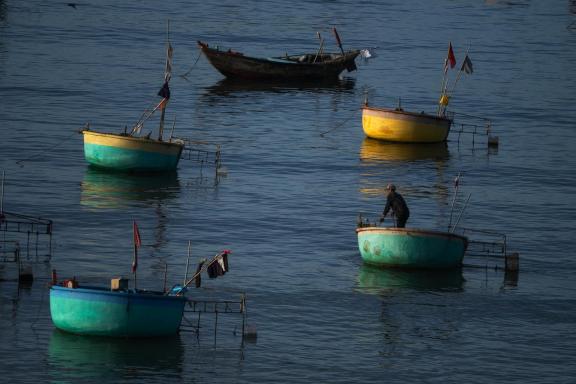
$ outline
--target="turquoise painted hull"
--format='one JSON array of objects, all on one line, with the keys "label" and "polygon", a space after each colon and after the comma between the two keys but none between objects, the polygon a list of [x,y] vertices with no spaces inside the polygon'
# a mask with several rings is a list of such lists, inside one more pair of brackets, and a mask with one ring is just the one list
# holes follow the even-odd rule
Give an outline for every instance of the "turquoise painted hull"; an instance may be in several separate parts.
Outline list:
[{"label": "turquoise painted hull", "polygon": [[182,296],[167,296],[160,293],[133,293],[93,287],[77,288],[67,288],[59,286],[53,286],[50,290],[50,310],[53,323],[58,329],[75,334],[87,335],[121,337],[150,337],[172,335],[177,334],[181,323],[186,298]]},{"label": "turquoise painted hull", "polygon": [[169,141],[156,140],[144,137],[138,137],[122,134],[104,133],[88,130],[82,131],[84,139],[84,150],[86,162],[94,166],[118,171],[137,172],[150,172],[175,171],[185,144],[181,140]]},{"label": "turquoise painted hull", "polygon": [[85,158],[88,163],[94,166],[122,171],[170,171],[176,169],[180,158],[180,152],[173,154],[166,154],[130,149],[85,143],[84,148]]},{"label": "turquoise painted hull", "polygon": [[402,268],[442,269],[460,267],[466,250],[468,241],[466,237],[451,233],[414,229],[375,227],[357,228],[359,250],[364,262],[369,264],[383,267]]}]

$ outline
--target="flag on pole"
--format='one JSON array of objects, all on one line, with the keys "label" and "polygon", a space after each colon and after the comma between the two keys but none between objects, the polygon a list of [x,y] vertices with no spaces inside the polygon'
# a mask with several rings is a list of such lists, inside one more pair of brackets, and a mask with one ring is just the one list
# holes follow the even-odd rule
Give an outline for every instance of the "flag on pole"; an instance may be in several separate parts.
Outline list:
[{"label": "flag on pole", "polygon": [[160,102],[156,108],[157,109],[164,109],[166,106],[170,97],[170,91],[169,86],[167,81],[165,81],[161,89],[159,90],[158,95],[164,98],[160,101]]},{"label": "flag on pole", "polygon": [[445,61],[445,72],[448,68],[448,64],[450,67],[450,68],[454,68],[456,64],[456,60],[451,43],[450,41],[449,46],[449,48],[447,57]]},{"label": "flag on pole", "polygon": [[141,245],[141,240],[139,232],[138,227],[135,221],[133,221],[133,235],[134,251],[134,255],[132,265],[132,272],[135,273],[137,268],[138,262],[138,256],[137,251],[138,249]]},{"label": "flag on pole", "polygon": [[165,81],[161,89],[159,90],[158,95],[164,98],[169,99],[170,97],[170,91],[169,86],[167,81]]},{"label": "flag on pole", "polygon": [[167,50],[167,54],[165,70],[165,82],[167,82],[171,79],[172,63],[173,49],[170,43],[168,42]]},{"label": "flag on pole", "polygon": [[461,71],[463,71],[467,74],[472,74],[473,72],[473,66],[471,61],[467,54],[462,64]]}]

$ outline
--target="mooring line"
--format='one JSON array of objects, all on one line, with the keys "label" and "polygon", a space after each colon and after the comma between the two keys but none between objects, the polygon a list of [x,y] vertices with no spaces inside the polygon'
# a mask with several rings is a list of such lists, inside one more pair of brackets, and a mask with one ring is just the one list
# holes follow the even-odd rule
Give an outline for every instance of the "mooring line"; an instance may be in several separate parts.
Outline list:
[{"label": "mooring line", "polygon": [[324,137],[325,134],[333,131],[342,126],[354,117],[355,117],[359,110],[356,110],[351,116],[333,128],[320,134],[321,137]]},{"label": "mooring line", "polygon": [[31,156],[27,158],[16,161],[16,164],[23,166],[22,163],[28,161],[37,157],[41,154],[45,154],[49,153],[62,144],[68,141],[72,136],[77,134],[82,131],[74,131],[74,132],[61,141],[57,144],[51,147],[47,150],[39,151]]},{"label": "mooring line", "polygon": [[184,75],[179,75],[185,79],[187,79],[187,75],[191,72],[196,65],[200,58],[202,54],[201,50],[197,58],[192,66]]}]

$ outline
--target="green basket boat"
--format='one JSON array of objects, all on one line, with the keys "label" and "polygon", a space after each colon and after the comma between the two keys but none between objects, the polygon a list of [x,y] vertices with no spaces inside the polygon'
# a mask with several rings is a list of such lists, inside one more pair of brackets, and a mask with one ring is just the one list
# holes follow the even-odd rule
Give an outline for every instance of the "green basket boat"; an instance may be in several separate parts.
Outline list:
[{"label": "green basket boat", "polygon": [[382,267],[425,269],[440,269],[461,267],[463,259],[469,240],[463,236],[449,232],[445,232],[417,229],[378,227],[363,227],[357,228],[358,244],[362,258],[365,263]]},{"label": "green basket boat", "polygon": [[125,337],[151,337],[173,335],[177,334],[182,320],[184,308],[187,300],[185,296],[167,295],[161,292],[147,291],[115,291],[102,287],[79,287],[71,288],[55,285],[50,288],[50,311],[54,325],[60,330],[76,334],[102,336]]}]

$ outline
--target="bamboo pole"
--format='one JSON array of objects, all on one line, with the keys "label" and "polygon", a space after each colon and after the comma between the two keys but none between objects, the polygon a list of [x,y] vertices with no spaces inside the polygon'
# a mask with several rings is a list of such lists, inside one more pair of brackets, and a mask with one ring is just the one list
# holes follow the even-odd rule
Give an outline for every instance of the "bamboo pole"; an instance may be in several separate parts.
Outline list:
[{"label": "bamboo pole", "polygon": [[457,226],[458,225],[464,211],[467,205],[469,200],[470,200],[471,194],[468,194],[467,200],[466,201],[462,209],[454,226],[450,232],[454,232]]},{"label": "bamboo pole", "polygon": [[3,169],[2,173],[2,177],[0,195],[0,215],[4,216],[3,215],[3,209],[4,191],[4,184],[5,176],[5,172]]},{"label": "bamboo pole", "polygon": [[459,173],[455,180],[455,191],[452,202],[451,207],[450,216],[449,221],[448,230],[450,230],[452,221],[453,212],[455,204],[457,197],[460,179],[461,173],[460,171]]},{"label": "bamboo pole", "polygon": [[189,263],[191,252],[191,241],[189,240],[188,244],[188,248],[186,264],[184,280],[183,281],[183,285],[185,285],[187,280],[189,267]]},{"label": "bamboo pole", "polygon": [[[135,293],[137,290],[137,268],[133,268],[134,288]],[[134,244],[134,251],[133,249],[134,254],[133,256],[136,261],[137,255],[137,246],[138,245]]]},{"label": "bamboo pole", "polygon": [[[450,94],[453,94],[455,90],[456,86],[458,82],[461,77],[463,70],[463,65],[461,65],[459,70],[458,75],[454,83],[453,84]],[[467,57],[470,49],[470,44],[467,48],[464,58],[465,61]]]},{"label": "bamboo pole", "polygon": [[317,32],[317,36],[320,41],[319,49],[318,50],[313,61],[313,63],[315,63],[317,59],[321,54],[323,47],[324,40],[323,39],[321,36],[320,32]]}]

